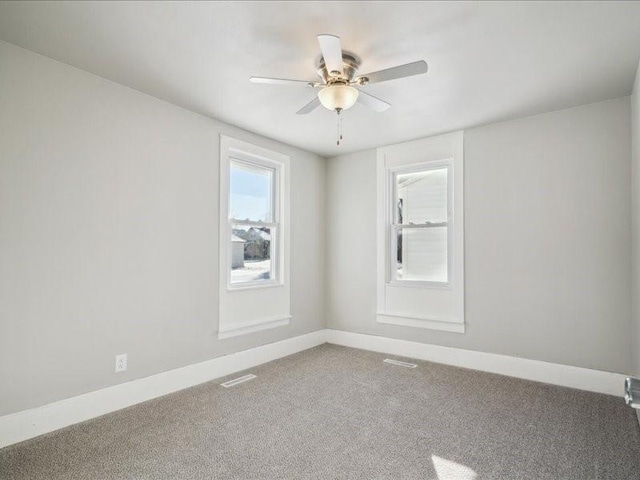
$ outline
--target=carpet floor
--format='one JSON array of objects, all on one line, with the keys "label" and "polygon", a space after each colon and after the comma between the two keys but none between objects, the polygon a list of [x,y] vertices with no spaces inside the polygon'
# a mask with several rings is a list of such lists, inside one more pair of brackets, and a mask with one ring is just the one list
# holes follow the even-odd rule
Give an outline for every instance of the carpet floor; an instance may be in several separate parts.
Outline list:
[{"label": "carpet floor", "polygon": [[414,369],[383,363],[386,355],[326,344],[249,370],[258,378],[226,389],[218,384],[240,374],[184,390],[0,450],[0,479],[79,479],[369,479],[474,480],[499,479],[640,479],[640,431],[634,412],[619,398],[420,361]]}]

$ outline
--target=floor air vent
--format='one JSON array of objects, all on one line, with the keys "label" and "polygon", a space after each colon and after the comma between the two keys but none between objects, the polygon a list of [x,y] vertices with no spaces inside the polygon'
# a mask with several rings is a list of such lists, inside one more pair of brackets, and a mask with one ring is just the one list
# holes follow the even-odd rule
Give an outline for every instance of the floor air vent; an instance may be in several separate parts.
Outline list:
[{"label": "floor air vent", "polygon": [[391,359],[385,359],[384,362],[385,363],[391,364],[408,368],[415,368],[418,366],[415,364],[409,363]]},{"label": "floor air vent", "polygon": [[226,388],[227,388],[246,382],[255,378],[256,378],[256,375],[250,374],[234,379],[230,380],[221,384],[220,385]]}]

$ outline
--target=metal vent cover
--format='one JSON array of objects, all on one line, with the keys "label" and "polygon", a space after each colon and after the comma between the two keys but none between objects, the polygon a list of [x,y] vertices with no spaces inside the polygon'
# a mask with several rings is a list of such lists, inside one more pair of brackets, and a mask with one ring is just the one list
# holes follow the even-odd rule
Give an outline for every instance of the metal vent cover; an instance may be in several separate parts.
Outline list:
[{"label": "metal vent cover", "polygon": [[385,359],[384,362],[390,364],[400,366],[407,368],[416,368],[417,366],[418,365],[414,364],[397,360],[389,359]]},{"label": "metal vent cover", "polygon": [[256,375],[250,374],[239,377],[238,378],[230,380],[221,384],[219,384],[223,387],[227,388],[246,382],[256,378]]}]

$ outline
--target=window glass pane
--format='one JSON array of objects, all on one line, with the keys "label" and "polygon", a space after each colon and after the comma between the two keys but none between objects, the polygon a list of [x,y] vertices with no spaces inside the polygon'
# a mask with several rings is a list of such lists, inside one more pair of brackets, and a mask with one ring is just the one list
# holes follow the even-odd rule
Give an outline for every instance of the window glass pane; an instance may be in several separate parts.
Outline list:
[{"label": "window glass pane", "polygon": [[405,228],[397,230],[396,276],[397,280],[406,280],[438,282],[448,282],[448,263],[447,226],[443,227],[423,228]]},{"label": "window glass pane", "polygon": [[396,223],[411,224],[423,224],[428,222],[435,223],[447,222],[448,201],[447,190],[448,181],[447,177],[448,171],[446,167],[418,172],[396,174]]},{"label": "window glass pane", "polygon": [[231,219],[269,222],[273,222],[273,207],[272,203],[274,171],[268,168],[232,161],[230,168],[230,208],[229,215]]},{"label": "window glass pane", "polygon": [[272,255],[274,244],[275,228],[259,227],[241,225],[232,225],[231,242],[231,284],[269,280],[275,277],[272,264]]}]

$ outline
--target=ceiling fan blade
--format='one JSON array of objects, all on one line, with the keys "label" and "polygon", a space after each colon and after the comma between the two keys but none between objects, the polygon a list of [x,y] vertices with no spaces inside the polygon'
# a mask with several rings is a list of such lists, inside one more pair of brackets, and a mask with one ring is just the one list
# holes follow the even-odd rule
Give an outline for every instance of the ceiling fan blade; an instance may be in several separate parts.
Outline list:
[{"label": "ceiling fan blade", "polygon": [[276,85],[289,85],[304,86],[313,87],[319,82],[301,80],[283,79],[277,78],[259,77],[250,77],[250,81],[253,83],[269,84]]},{"label": "ceiling fan blade", "polygon": [[343,75],[343,67],[342,50],[340,38],[336,36],[327,34],[318,35],[318,39],[325,64],[327,70],[331,76]]},{"label": "ceiling fan blade", "polygon": [[361,90],[359,90],[359,94],[357,100],[360,103],[369,107],[377,112],[381,112],[386,110],[392,106],[388,103],[380,99]]},{"label": "ceiling fan blade", "polygon": [[320,101],[318,97],[316,95],[316,97],[298,111],[297,110],[296,114],[307,114],[311,112],[316,109],[320,105]]},{"label": "ceiling fan blade", "polygon": [[428,65],[424,60],[419,61],[382,70],[363,75],[359,75],[354,81],[361,84],[369,84],[382,82],[426,73],[428,70]]}]

